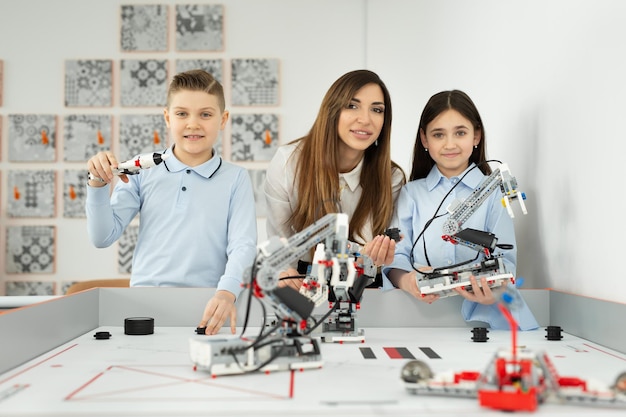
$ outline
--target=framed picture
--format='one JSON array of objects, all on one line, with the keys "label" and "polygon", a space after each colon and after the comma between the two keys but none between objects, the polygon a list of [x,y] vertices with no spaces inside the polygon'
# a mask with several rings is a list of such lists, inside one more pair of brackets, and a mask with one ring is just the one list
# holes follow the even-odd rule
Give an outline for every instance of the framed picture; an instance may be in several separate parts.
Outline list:
[{"label": "framed picture", "polygon": [[56,283],[53,281],[6,281],[5,286],[5,294],[8,296],[49,296],[55,294]]},{"label": "framed picture", "polygon": [[112,92],[112,74],[113,60],[66,60],[65,65],[65,106],[70,107],[109,107],[113,105]]},{"label": "framed picture", "polygon": [[56,160],[56,116],[47,114],[43,115],[35,114],[10,114],[8,120],[9,160],[17,162],[52,162]]},{"label": "framed picture", "polygon": [[273,156],[279,144],[278,130],[278,115],[274,114],[233,114],[231,117],[231,160],[236,161],[269,161]]},{"label": "framed picture", "polygon": [[127,160],[139,154],[148,152],[161,151],[168,147],[166,139],[166,126],[162,114],[127,115],[120,115],[120,134],[120,146],[119,157],[121,161]]},{"label": "framed picture", "polygon": [[86,161],[100,151],[111,150],[112,126],[112,116],[108,115],[81,115],[73,114],[64,116],[64,160],[71,162],[81,162]]},{"label": "framed picture", "polygon": [[[6,266],[5,271],[8,273],[53,273],[55,269],[55,262],[56,230],[55,226],[49,226],[39,225],[37,226],[11,226],[7,227],[6,242]],[[49,295],[55,294],[53,290]]]},{"label": "framed picture", "polygon": [[85,218],[86,184],[88,180],[87,175],[87,169],[81,170],[65,170],[63,178],[63,217],[68,218]]},{"label": "framed picture", "polygon": [[149,59],[145,60],[131,59],[126,59],[120,61],[120,97],[121,105],[125,107],[165,106],[167,98],[168,79],[167,60],[163,60]]},{"label": "framed picture", "polygon": [[274,106],[279,104],[279,59],[252,59],[233,59],[231,63],[232,69],[232,106],[253,106],[272,105]]},{"label": "framed picture", "polygon": [[7,213],[9,217],[45,217],[50,218],[55,216],[56,170],[9,170],[8,175],[8,195]]},{"label": "framed picture", "polygon": [[224,22],[224,9],[222,5],[202,4],[189,4],[187,5],[176,5],[176,47],[177,51],[222,51],[224,46],[223,36]]},{"label": "framed picture", "polygon": [[163,4],[161,5],[122,5],[120,10],[121,24],[121,28],[120,43],[122,52],[137,52],[141,51],[152,52],[164,52],[168,50],[168,6]]}]

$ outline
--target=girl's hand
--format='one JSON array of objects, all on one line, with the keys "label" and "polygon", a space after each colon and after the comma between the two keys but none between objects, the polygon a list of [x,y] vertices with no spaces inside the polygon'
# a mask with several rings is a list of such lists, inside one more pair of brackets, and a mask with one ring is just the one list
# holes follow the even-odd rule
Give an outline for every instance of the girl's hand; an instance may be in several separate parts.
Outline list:
[{"label": "girl's hand", "polygon": [[389,274],[389,278],[396,287],[405,291],[412,295],[419,300],[430,304],[439,299],[439,295],[435,294],[430,294],[422,295],[417,284],[417,272],[415,271],[407,272],[396,269],[392,269]]},{"label": "girl's hand", "polygon": [[493,304],[497,302],[497,297],[489,286],[485,277],[481,278],[479,286],[475,276],[471,276],[470,280],[472,288],[472,292],[468,291],[461,287],[453,288],[457,293],[462,296],[467,300],[487,305]]}]

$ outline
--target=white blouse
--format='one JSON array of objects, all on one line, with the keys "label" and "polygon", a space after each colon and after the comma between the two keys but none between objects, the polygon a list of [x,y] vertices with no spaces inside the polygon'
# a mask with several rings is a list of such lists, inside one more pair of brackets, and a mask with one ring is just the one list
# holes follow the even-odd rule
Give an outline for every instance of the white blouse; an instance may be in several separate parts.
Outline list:
[{"label": "white blouse", "polygon": [[[297,143],[280,146],[268,166],[264,186],[264,192],[267,204],[267,236],[277,235],[283,237],[289,237],[297,232],[289,227],[286,223],[294,210],[298,197],[298,191],[295,186],[295,170],[300,151]],[[363,159],[351,172],[339,174],[340,194],[339,209],[351,217],[354,213],[362,193],[360,181]],[[404,174],[400,169],[394,168],[392,175],[392,196],[394,203],[403,184]],[[373,239],[371,219],[369,219],[362,230],[364,242],[368,242]]]}]

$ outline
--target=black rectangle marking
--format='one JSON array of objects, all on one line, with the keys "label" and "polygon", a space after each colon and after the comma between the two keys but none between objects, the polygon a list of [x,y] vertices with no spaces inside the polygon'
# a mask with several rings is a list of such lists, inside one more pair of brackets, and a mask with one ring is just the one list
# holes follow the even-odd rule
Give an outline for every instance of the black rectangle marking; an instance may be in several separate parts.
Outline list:
[{"label": "black rectangle marking", "polygon": [[441,359],[441,357],[432,349],[428,347],[421,347],[419,348],[428,358],[433,359]]},{"label": "black rectangle marking", "polygon": [[359,348],[364,359],[376,359],[376,356],[371,348],[367,347],[361,347]]}]

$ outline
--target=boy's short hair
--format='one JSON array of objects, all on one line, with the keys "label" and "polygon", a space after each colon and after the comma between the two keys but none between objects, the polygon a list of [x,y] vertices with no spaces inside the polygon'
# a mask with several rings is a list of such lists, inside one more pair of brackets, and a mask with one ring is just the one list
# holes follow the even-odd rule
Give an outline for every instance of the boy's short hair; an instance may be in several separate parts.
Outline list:
[{"label": "boy's short hair", "polygon": [[202,91],[217,97],[221,111],[225,111],[225,99],[222,85],[209,73],[203,70],[196,69],[179,73],[174,76],[169,86],[167,97],[167,106],[170,106],[172,95],[182,90],[198,91]]}]

